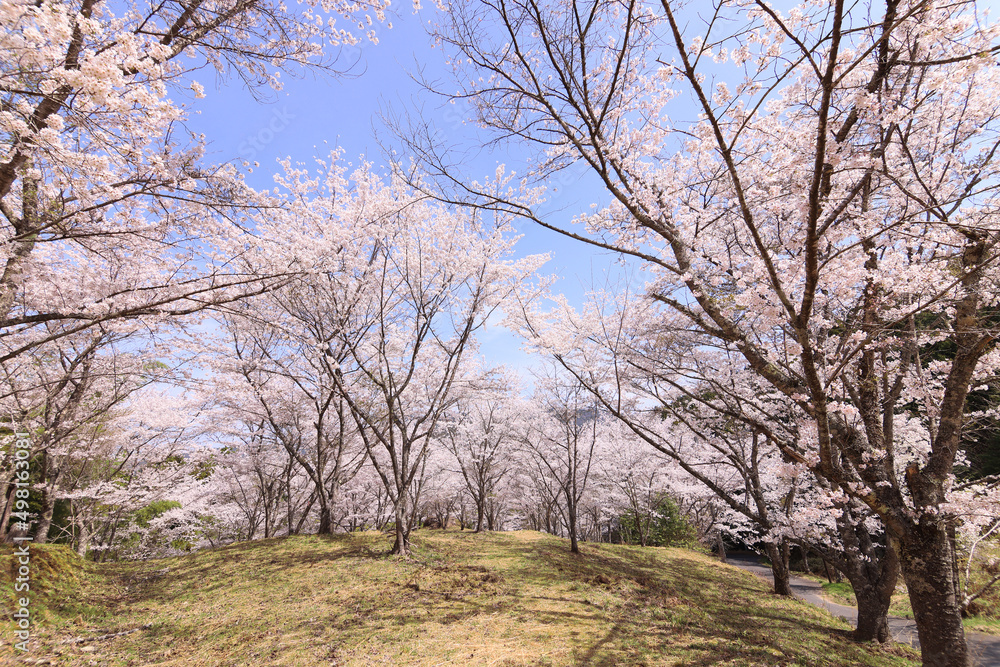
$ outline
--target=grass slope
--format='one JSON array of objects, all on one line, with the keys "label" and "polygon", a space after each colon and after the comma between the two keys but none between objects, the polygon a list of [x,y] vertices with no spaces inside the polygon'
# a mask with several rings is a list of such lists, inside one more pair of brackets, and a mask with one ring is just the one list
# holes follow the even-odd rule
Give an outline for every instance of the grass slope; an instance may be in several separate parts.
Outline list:
[{"label": "grass slope", "polygon": [[[692,551],[583,543],[580,557],[569,554],[567,541],[532,531],[481,535],[450,531],[420,531],[414,534],[415,558],[409,561],[385,556],[390,540],[377,532],[329,537],[306,536],[253,542],[162,560],[85,567],[59,590],[65,599],[46,598],[40,633],[30,653],[10,662],[64,665],[339,665],[492,665],[498,667],[539,665],[838,666],[915,666],[916,654],[905,648],[855,644],[848,639],[848,625],[811,606],[772,595],[758,578]],[[0,661],[13,655],[10,630],[0,636]]]}]

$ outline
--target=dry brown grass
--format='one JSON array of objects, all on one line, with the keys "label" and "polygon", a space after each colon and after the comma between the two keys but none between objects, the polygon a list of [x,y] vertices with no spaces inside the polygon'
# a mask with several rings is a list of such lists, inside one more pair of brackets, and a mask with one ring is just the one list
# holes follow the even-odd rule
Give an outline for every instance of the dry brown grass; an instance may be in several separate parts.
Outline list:
[{"label": "dry brown grass", "polygon": [[[385,556],[390,541],[378,532],[322,538],[309,536],[246,543],[176,558],[92,568],[79,586],[80,605],[52,612],[28,658],[69,665],[339,665],[487,665],[512,667],[535,665],[708,665],[911,666],[916,664],[914,652],[852,643],[846,625],[809,605],[771,595],[757,578],[697,553],[681,550],[585,544],[581,556],[570,555],[566,541],[535,532],[480,534],[422,530],[414,535],[415,558],[406,560]],[[94,641],[94,636],[137,629],[130,634]],[[9,651],[9,632],[0,651]]]}]

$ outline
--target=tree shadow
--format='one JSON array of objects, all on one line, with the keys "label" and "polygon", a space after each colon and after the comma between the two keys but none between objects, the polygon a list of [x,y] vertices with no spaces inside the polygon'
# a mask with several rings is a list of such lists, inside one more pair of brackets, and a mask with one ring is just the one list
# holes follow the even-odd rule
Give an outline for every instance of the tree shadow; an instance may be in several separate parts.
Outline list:
[{"label": "tree shadow", "polygon": [[[550,624],[565,636],[567,629],[602,627],[602,636],[568,640],[576,665],[640,665],[670,657],[701,667],[732,660],[739,664],[774,665],[799,664],[804,654],[793,646],[795,641],[815,647],[809,665],[859,664],[849,646],[870,655],[871,648],[844,644],[849,635],[802,602],[767,603],[777,599],[754,575],[684,555],[668,556],[663,550],[582,545],[582,554],[573,554],[556,538],[463,540],[461,550],[418,539],[418,557],[383,568],[372,564],[387,561],[384,536],[362,536],[303,537],[236,544],[182,558],[102,567],[108,575],[118,575],[122,594],[117,604],[124,618],[147,604],[161,604],[180,612],[156,616],[157,624],[142,633],[160,645],[172,637],[198,636],[199,641],[225,643],[259,635],[227,632],[222,623],[203,634],[198,627],[206,617],[205,601],[232,596],[245,606],[248,625],[273,623],[267,610],[280,607],[284,582],[301,583],[306,595],[319,595],[317,604],[300,618],[284,620],[284,632],[342,642],[364,640],[384,632],[390,637],[405,628],[404,636],[426,632],[418,627],[430,622],[448,627],[504,613],[513,632],[521,632],[521,622],[542,628]],[[333,591],[361,571],[376,573],[370,583]],[[343,567],[325,574],[321,564],[353,559],[358,563]],[[318,577],[301,576],[316,565]],[[192,615],[183,612],[193,599]],[[260,590],[260,605],[253,597]]]},{"label": "tree shadow", "polygon": [[[593,588],[614,588],[634,606],[631,614],[628,607],[614,614],[605,614],[615,625],[580,654],[581,665],[619,665],[626,638],[636,654],[683,654],[686,666],[705,667],[732,659],[746,665],[785,665],[802,658],[799,648],[805,644],[815,647],[810,664],[823,665],[853,664],[852,658],[842,652],[862,654],[882,649],[853,642],[851,630],[836,627],[835,618],[803,602],[777,596],[751,573],[685,558],[666,559],[657,553],[629,550],[627,560],[585,545],[582,554],[574,554],[557,546],[534,544],[520,547],[529,571],[523,576],[541,582],[568,577]],[[779,607],[760,603],[768,600],[781,602]],[[788,639],[797,637],[803,638],[797,647]]]}]

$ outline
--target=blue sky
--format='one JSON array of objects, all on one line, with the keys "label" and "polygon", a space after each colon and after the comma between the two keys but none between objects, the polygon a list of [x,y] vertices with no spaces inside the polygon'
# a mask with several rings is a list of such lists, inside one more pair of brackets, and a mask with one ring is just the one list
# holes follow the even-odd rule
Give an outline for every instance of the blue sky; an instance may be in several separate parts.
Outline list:
[{"label": "blue sky", "polygon": [[[433,49],[425,25],[436,18],[433,4],[414,14],[410,0],[398,0],[391,17],[393,29],[380,28],[380,44],[365,43],[344,53],[343,66],[353,65],[349,76],[303,74],[300,78],[284,77],[285,86],[270,103],[260,103],[236,81],[216,82],[209,71],[199,72],[208,98],[192,101],[188,128],[206,135],[210,145],[209,159],[217,162],[244,159],[259,162],[250,180],[253,186],[269,188],[279,157],[309,164],[315,155],[326,155],[337,146],[343,147],[346,159],[353,162],[363,155],[376,164],[385,164],[375,132],[387,140],[390,134],[379,126],[379,112],[388,108],[417,110],[448,132],[448,139],[460,143],[473,137],[473,128],[463,124],[461,111],[424,91],[411,75],[418,70],[447,90],[451,75],[439,50]],[[589,286],[605,284],[607,274],[620,275],[621,268],[612,256],[529,223],[523,223],[518,254],[549,252],[552,258],[543,271],[561,278],[553,288],[579,307]],[[592,201],[606,202],[606,193],[583,176],[575,184],[548,193],[547,219],[563,227],[576,213],[588,210]],[[507,363],[519,369],[531,363],[519,350],[520,342],[495,327],[480,338],[484,354],[491,363]],[[483,154],[470,163],[470,172],[479,177],[494,173],[497,161],[515,168],[521,157],[513,146],[514,154]],[[680,97],[671,115],[695,116],[695,107]],[[979,5],[995,9],[1000,0],[990,0]],[[704,8],[693,2],[687,10],[695,13]],[[641,274],[631,280],[633,288],[641,286]],[[783,0],[776,3],[782,10],[792,3]],[[692,14],[692,35],[699,23]]]},{"label": "blue sky", "polygon": [[[355,162],[362,154],[377,165],[386,163],[375,134],[385,142],[391,136],[380,124],[379,113],[387,108],[417,110],[447,131],[449,140],[460,142],[471,137],[473,127],[466,125],[460,107],[449,106],[423,89],[410,75],[421,68],[425,76],[446,85],[451,73],[443,64],[443,54],[432,46],[424,25],[435,17],[432,8],[413,13],[408,1],[391,18],[394,28],[381,30],[379,45],[363,44],[345,51],[340,62],[355,65],[347,76],[305,74],[298,78],[283,76],[284,89],[273,94],[273,101],[261,103],[236,80],[220,81],[207,69],[193,76],[205,87],[206,99],[191,101],[188,128],[207,137],[210,162],[221,162],[244,159],[259,163],[248,180],[255,188],[272,187],[272,174],[278,169],[277,160],[287,157],[309,164],[316,155],[326,156],[336,146],[343,147],[346,161]],[[518,255],[548,252],[552,258],[543,271],[560,277],[554,291],[562,292],[579,305],[591,283],[602,283],[604,269],[615,264],[613,258],[530,223],[520,225],[523,237],[518,246]],[[480,337],[483,354],[491,363],[507,363],[520,369],[531,363],[519,350],[520,342],[503,329],[492,327]],[[546,207],[555,222],[567,222],[575,213],[588,209],[596,189],[578,185],[550,190]],[[498,162],[516,165],[520,155],[490,154],[477,157],[472,166],[482,177],[493,173]]]}]

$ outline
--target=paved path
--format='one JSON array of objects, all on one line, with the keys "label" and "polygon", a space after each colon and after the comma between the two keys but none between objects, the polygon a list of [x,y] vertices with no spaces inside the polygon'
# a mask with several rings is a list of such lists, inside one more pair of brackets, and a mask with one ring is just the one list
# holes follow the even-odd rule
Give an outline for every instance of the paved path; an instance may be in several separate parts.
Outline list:
[{"label": "paved path", "polygon": [[[820,583],[813,580],[792,576],[789,581],[795,597],[829,610],[833,615],[847,619],[852,625],[856,625],[857,612],[855,607],[844,606],[828,601],[821,595],[822,587]],[[1000,667],[1000,637],[978,633],[967,633],[965,637],[977,667]],[[911,619],[889,616],[890,631],[895,641],[919,648],[915,623]],[[735,554],[727,557],[728,563],[754,573],[773,584],[773,578],[770,568],[762,565],[758,556]]]}]

